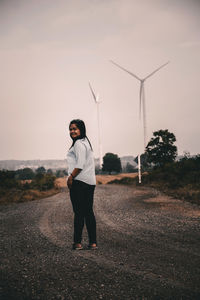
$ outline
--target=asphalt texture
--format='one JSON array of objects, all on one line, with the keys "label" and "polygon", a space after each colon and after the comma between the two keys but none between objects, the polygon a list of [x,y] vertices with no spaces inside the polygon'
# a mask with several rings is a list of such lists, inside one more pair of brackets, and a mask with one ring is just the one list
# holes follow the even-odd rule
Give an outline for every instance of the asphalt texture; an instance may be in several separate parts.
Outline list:
[{"label": "asphalt texture", "polygon": [[66,188],[60,193],[49,198],[25,203],[0,206],[1,234],[1,283],[0,300],[63,299],[114,299],[200,299],[200,208],[196,205],[166,197],[151,189],[112,185],[98,185],[95,191],[95,211],[97,222],[98,250],[92,251],[87,249],[87,233],[84,228],[83,241],[84,250],[78,251],[72,251],[73,221],[73,214],[68,192]]}]

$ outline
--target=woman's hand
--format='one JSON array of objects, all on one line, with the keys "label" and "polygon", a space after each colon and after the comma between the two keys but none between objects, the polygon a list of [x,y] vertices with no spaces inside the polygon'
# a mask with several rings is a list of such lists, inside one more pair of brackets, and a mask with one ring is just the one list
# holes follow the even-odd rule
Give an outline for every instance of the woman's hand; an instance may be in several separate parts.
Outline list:
[{"label": "woman's hand", "polygon": [[68,188],[71,189],[73,181],[74,178],[80,173],[82,169],[76,168],[75,168],[68,178],[67,183]]},{"label": "woman's hand", "polygon": [[71,174],[68,178],[67,183],[68,188],[71,189],[73,181],[73,178]]}]

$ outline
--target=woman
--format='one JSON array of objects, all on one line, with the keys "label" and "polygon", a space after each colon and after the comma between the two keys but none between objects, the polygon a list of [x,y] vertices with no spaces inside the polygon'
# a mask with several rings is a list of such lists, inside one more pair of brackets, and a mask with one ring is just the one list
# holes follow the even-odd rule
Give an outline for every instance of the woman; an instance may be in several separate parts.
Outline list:
[{"label": "woman", "polygon": [[95,170],[92,146],[86,135],[86,130],[84,122],[81,120],[77,119],[71,121],[69,127],[70,136],[73,140],[72,145],[69,150],[67,155],[68,169],[69,176],[67,182],[68,187],[70,190],[70,196],[74,213],[74,239],[73,250],[82,250],[83,248],[81,243],[82,239],[82,234],[84,223],[86,223],[87,233],[88,231],[89,244],[88,248],[92,250],[97,249],[96,234],[96,221],[93,210],[93,201],[94,191],[96,183]]}]

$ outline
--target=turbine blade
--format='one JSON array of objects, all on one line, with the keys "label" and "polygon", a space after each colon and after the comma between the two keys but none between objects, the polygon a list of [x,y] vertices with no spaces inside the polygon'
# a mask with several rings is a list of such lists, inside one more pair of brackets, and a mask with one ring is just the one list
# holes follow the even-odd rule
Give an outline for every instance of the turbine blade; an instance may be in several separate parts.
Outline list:
[{"label": "turbine blade", "polygon": [[114,62],[114,61],[111,60],[109,61],[123,70],[128,73],[132,76],[139,80],[140,81],[142,80],[136,75],[126,69]]},{"label": "turbine blade", "polygon": [[97,99],[95,94],[89,81],[89,86],[92,94],[95,102],[97,103]]},{"label": "turbine blade", "polygon": [[162,65],[151,73],[147,76],[143,79],[145,80],[154,74],[162,68],[168,64],[169,64],[169,60],[168,62]]}]

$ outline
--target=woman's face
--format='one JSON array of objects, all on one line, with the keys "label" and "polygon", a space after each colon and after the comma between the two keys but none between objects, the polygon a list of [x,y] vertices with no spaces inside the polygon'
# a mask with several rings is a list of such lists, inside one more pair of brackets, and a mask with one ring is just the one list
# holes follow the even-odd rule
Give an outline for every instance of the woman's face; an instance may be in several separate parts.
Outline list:
[{"label": "woman's face", "polygon": [[70,136],[73,140],[74,139],[80,136],[81,132],[80,134],[80,130],[77,126],[77,125],[72,123],[69,128]]}]

